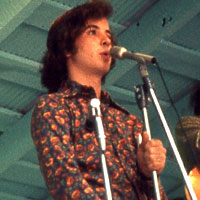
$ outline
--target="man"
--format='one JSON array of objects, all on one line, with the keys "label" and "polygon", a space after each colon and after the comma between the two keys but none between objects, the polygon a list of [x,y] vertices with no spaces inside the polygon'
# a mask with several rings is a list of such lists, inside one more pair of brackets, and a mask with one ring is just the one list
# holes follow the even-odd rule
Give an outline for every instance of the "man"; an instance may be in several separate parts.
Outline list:
[{"label": "man", "polygon": [[[109,53],[114,41],[107,19],[112,14],[112,6],[105,1],[96,1],[81,5],[65,13],[56,20],[51,26],[48,37],[47,44],[48,49],[43,59],[42,80],[43,85],[49,89],[49,94],[40,97],[36,105],[33,113],[31,130],[33,139],[36,147],[40,165],[45,180],[51,195],[57,200],[72,199],[106,199],[99,153],[99,146],[93,124],[91,122],[91,113],[90,100],[95,97],[101,100],[102,119],[106,138],[106,150],[105,154],[110,178],[113,199],[154,199],[153,183],[151,178],[152,170],[156,170],[159,174],[163,169],[165,164],[166,155],[166,151],[162,144],[159,140],[153,140],[149,141],[147,134],[142,132],[142,125],[138,118],[132,115],[112,101],[108,93],[101,91],[101,84],[114,62]],[[141,132],[143,136],[143,143],[137,148],[136,138]],[[167,199],[167,198],[160,183],[161,199]]]}]

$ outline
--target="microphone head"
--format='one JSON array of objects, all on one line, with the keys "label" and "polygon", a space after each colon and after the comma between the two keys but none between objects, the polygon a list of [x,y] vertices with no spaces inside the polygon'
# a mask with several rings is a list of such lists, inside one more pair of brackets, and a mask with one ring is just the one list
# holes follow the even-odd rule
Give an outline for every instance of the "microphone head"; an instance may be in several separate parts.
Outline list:
[{"label": "microphone head", "polygon": [[113,46],[110,51],[110,55],[115,58],[119,59],[123,59],[123,53],[128,51],[127,50],[127,49],[123,47],[115,46]]},{"label": "microphone head", "polygon": [[152,64],[156,63],[156,59],[155,57],[150,55],[144,54],[133,52],[127,51],[127,49],[123,47],[115,46],[113,46],[110,51],[110,55],[115,58],[118,59],[131,59],[137,61],[138,63],[147,64]]}]

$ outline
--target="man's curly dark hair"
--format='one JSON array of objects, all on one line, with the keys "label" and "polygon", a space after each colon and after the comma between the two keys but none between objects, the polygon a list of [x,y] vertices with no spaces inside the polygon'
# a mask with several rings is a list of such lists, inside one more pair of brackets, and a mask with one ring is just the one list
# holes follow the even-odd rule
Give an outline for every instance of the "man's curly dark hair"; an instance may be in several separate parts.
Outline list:
[{"label": "man's curly dark hair", "polygon": [[[109,18],[112,14],[112,6],[107,2],[103,0],[97,0],[90,2],[78,6],[66,12],[55,20],[52,24],[49,31],[47,41],[47,50],[42,60],[43,66],[41,70],[41,81],[42,85],[48,88],[48,92],[51,93],[56,92],[68,78],[67,66],[67,62],[66,53],[72,53],[72,54],[76,53],[75,41],[81,34],[84,30],[86,23],[89,19],[94,19]],[[114,37],[112,33],[111,39],[112,45],[116,44],[116,39],[115,41]],[[112,59],[111,68],[115,65],[115,59]],[[104,82],[105,78],[104,76],[101,81]]]}]

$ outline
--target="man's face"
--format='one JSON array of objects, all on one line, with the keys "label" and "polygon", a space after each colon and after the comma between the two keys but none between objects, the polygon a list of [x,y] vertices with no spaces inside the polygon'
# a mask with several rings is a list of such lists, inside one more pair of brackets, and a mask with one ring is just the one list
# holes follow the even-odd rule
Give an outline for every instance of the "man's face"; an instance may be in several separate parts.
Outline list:
[{"label": "man's face", "polygon": [[[70,59],[73,66],[78,67],[79,71],[86,72],[91,75],[98,75],[102,77],[103,76],[109,72],[111,63],[110,48],[111,50],[111,35],[110,28],[108,22],[106,18],[103,18],[98,20],[90,19],[87,21],[85,29],[81,35],[76,39],[75,43],[76,51],[75,55],[69,54],[67,54],[68,60]],[[70,71],[70,66],[69,69]]]}]

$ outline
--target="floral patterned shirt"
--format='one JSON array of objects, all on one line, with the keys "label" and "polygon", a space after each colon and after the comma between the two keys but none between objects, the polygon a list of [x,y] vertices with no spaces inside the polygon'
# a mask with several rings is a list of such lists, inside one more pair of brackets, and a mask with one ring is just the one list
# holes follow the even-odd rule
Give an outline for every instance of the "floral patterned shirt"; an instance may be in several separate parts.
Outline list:
[{"label": "floral patterned shirt", "polygon": [[[34,141],[36,148],[40,166],[42,172],[50,193],[54,199],[59,200],[74,199],[93,200],[106,199],[104,185],[98,142],[94,126],[91,119],[91,111],[90,102],[92,98],[96,98],[93,88],[80,85],[76,82],[68,81],[65,88],[55,93],[41,96],[35,106],[32,117],[31,128],[32,137]],[[105,155],[111,184],[113,199],[117,200],[142,199],[153,199],[154,193],[152,180],[145,178],[138,170],[136,159],[137,144],[135,139],[142,131],[142,125],[138,118],[132,115],[112,101],[108,93],[102,91],[101,96],[101,106],[102,120],[106,137],[106,148]],[[162,187],[159,182],[162,199],[167,199]]]}]

